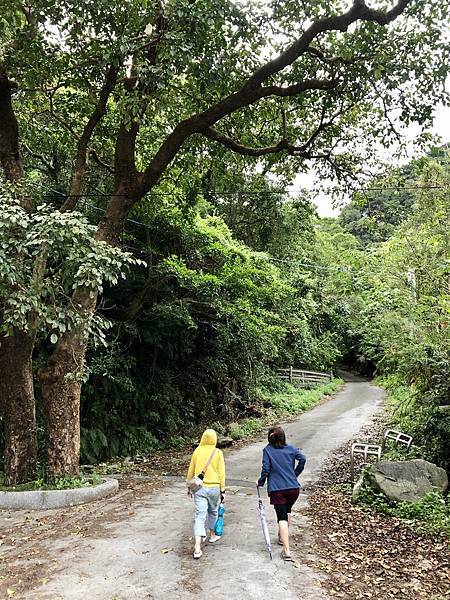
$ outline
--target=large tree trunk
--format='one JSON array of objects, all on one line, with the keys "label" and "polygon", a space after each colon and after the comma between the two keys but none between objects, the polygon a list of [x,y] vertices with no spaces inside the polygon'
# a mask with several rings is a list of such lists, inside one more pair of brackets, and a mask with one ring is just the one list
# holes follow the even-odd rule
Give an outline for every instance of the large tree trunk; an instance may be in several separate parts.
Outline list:
[{"label": "large tree trunk", "polygon": [[[22,331],[14,330],[11,336],[0,338],[0,408],[3,418],[5,437],[5,483],[10,486],[33,479],[35,474],[37,447],[36,438],[35,404],[32,369],[32,355],[35,337]],[[0,63],[0,163],[5,179],[14,183],[20,183],[24,176],[24,172],[19,150],[18,124],[13,110],[11,97],[15,84],[9,80],[3,67]],[[23,208],[29,212],[32,208],[30,199],[18,191],[18,199]]]},{"label": "large tree trunk", "polygon": [[34,397],[32,367],[32,353],[35,339],[25,333],[17,330],[12,336],[0,338],[0,395],[2,408],[5,437],[5,485],[14,485],[35,479],[37,445],[36,439],[35,401]]},{"label": "large tree trunk", "polygon": [[80,400],[81,384],[79,379],[83,372],[86,347],[84,340],[77,334],[68,334],[60,340],[47,366],[39,371],[43,400],[43,406],[45,423],[46,445],[47,478],[51,480],[60,476],[76,476],[79,472],[80,432]]},{"label": "large tree trunk", "polygon": [[[80,409],[81,379],[85,366],[85,358],[87,343],[81,332],[70,332],[60,338],[53,353],[45,367],[40,370],[39,375],[43,398],[46,438],[47,477],[50,480],[60,476],[76,476],[79,472],[80,432]],[[124,201],[124,191],[120,188],[116,196],[112,196],[95,237],[112,245],[116,244],[124,225],[130,205]],[[97,295],[84,288],[75,290],[71,301],[86,318],[93,314],[96,308]]]},{"label": "large tree trunk", "polygon": [[[87,342],[80,332],[69,332],[61,337],[47,365],[39,371],[39,376],[42,390],[46,440],[47,479],[51,480],[61,476],[75,477],[79,472],[80,434],[80,405],[81,379],[84,371]],[[96,296],[91,296],[87,290],[81,289],[74,293],[72,300],[84,315],[88,316],[94,312],[96,303]]]}]

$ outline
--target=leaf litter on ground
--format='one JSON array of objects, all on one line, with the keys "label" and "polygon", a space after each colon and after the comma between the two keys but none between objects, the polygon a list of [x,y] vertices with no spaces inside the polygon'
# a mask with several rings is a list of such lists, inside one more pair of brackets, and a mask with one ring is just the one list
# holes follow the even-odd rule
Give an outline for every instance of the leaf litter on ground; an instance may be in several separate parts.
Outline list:
[{"label": "leaf litter on ground", "polygon": [[[448,538],[438,534],[431,535],[419,534],[401,520],[364,509],[351,503],[350,468],[349,456],[351,444],[355,441],[379,443],[387,424],[387,416],[381,411],[355,438],[337,450],[326,463],[317,484],[310,486],[309,506],[306,510],[307,517],[311,521],[314,539],[312,548],[316,557],[310,560],[312,566],[322,571],[326,576],[322,582],[330,597],[348,600],[442,600],[450,598],[450,551]],[[299,534],[292,536],[298,545],[301,541]]]}]

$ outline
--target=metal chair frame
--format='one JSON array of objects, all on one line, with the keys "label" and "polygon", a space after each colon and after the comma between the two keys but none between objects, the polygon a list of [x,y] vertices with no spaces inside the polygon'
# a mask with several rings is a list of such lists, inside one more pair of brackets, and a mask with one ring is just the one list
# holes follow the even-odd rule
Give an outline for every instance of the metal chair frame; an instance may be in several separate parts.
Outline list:
[{"label": "metal chair frame", "polygon": [[395,442],[406,446],[407,449],[409,449],[411,445],[413,440],[412,436],[410,436],[402,432],[393,429],[389,429],[385,431],[383,438],[382,448],[383,452],[388,439],[395,441]]},{"label": "metal chair frame", "polygon": [[356,442],[351,445],[350,459],[351,458],[350,464],[351,484],[353,485],[354,481],[355,455],[363,455],[365,460],[365,465],[369,456],[376,456],[378,461],[381,460],[382,447],[379,445]]}]

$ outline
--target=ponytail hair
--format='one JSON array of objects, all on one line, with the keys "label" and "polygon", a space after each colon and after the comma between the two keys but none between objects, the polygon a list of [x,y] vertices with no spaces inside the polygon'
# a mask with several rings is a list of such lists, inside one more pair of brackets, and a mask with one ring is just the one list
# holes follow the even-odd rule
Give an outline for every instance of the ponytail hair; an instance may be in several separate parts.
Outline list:
[{"label": "ponytail hair", "polygon": [[268,434],[268,441],[271,446],[277,449],[280,449],[286,446],[286,438],[284,430],[279,426],[274,426],[269,429]]}]

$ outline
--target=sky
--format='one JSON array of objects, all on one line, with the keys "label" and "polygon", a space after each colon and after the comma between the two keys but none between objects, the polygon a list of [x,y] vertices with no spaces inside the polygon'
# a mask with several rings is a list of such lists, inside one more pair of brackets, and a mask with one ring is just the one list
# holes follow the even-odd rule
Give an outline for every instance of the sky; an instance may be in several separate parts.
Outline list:
[{"label": "sky", "polygon": [[[314,194],[315,185],[318,180],[313,168],[308,173],[302,174],[297,177],[292,184],[291,189],[294,190],[305,188],[312,191],[312,196],[317,208],[318,216],[325,217],[337,216],[339,212],[340,208],[334,208],[332,198],[322,193]],[[433,134],[439,135],[444,143],[450,142],[450,107],[439,106],[436,108],[433,126],[431,130]],[[414,139],[420,132],[420,128],[417,126],[409,128],[406,134],[407,138]],[[333,184],[330,180],[330,186]]]}]

